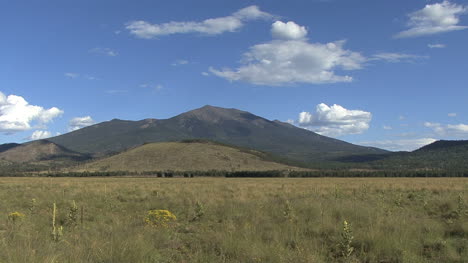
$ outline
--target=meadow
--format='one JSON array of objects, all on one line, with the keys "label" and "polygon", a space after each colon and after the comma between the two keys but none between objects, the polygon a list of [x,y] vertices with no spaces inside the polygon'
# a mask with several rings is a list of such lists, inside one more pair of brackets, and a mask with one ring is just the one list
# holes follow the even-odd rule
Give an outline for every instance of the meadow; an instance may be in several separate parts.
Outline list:
[{"label": "meadow", "polygon": [[120,177],[98,178],[62,178],[32,177],[26,178],[0,177],[0,262],[246,262],[413,262],[468,262],[468,216],[467,211],[468,179],[464,178],[213,178],[204,177],[186,178]]}]

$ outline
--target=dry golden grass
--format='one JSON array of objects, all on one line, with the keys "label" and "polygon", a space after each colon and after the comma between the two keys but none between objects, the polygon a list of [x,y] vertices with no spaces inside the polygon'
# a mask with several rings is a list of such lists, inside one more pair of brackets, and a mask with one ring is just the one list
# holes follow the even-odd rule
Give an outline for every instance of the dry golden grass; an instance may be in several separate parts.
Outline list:
[{"label": "dry golden grass", "polygon": [[[275,178],[250,179],[220,178],[42,178],[0,178],[0,235],[0,262],[380,262],[465,262],[468,257],[468,223],[466,195],[468,191],[468,178]],[[172,228],[149,227],[144,220],[150,210],[169,210],[178,219]],[[56,240],[51,237],[53,202],[57,205],[56,227],[63,226],[63,235]],[[8,220],[8,214],[16,211],[26,215],[24,219],[14,223]],[[345,220],[349,223],[352,238],[343,241],[343,224]],[[78,209],[77,219],[70,220],[70,213],[74,200]],[[349,257],[343,256],[343,244],[348,244],[352,250]],[[32,198],[36,200],[31,210]]]}]

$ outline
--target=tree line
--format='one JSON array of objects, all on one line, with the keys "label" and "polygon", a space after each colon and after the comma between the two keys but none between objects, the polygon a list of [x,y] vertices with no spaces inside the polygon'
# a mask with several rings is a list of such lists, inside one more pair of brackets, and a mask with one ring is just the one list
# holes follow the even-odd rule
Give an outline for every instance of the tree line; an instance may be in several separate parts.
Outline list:
[{"label": "tree line", "polygon": [[278,178],[282,177],[297,178],[332,177],[468,177],[468,170],[390,170],[360,171],[352,170],[324,170],[302,171],[282,171],[278,170],[268,171],[220,171],[216,170],[210,171],[146,171],[142,172],[128,171],[94,171],[72,172],[51,171],[41,172],[31,171],[27,172],[17,171],[0,172],[0,176],[9,176],[24,177],[28,176],[45,177],[102,177],[135,176],[158,177],[163,178],[184,177],[188,178],[197,177],[215,177],[238,178]]}]

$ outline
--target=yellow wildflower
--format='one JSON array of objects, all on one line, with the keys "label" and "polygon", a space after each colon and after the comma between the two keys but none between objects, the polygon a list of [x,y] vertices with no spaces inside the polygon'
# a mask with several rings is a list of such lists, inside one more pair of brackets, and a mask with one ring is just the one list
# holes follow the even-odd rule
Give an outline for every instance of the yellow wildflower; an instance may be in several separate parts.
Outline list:
[{"label": "yellow wildflower", "polygon": [[150,226],[167,228],[168,227],[177,220],[176,216],[174,214],[167,210],[149,210],[145,218],[145,223]]},{"label": "yellow wildflower", "polygon": [[24,219],[25,215],[25,214],[18,212],[12,212],[8,215],[8,219],[13,222],[16,222],[21,220]]}]

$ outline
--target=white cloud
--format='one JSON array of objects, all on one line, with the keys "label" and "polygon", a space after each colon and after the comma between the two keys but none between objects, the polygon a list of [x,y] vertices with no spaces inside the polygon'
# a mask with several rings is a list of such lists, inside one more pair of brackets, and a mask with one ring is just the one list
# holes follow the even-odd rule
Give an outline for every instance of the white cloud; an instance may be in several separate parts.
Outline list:
[{"label": "white cloud", "polygon": [[295,22],[291,21],[285,23],[281,21],[277,21],[272,24],[271,33],[273,37],[277,39],[290,40],[296,40],[305,38],[307,34],[307,31],[305,27],[297,25]]},{"label": "white cloud", "polygon": [[428,44],[428,47],[432,49],[437,48],[444,48],[447,46],[444,44]]},{"label": "white cloud", "polygon": [[253,5],[239,10],[232,15],[232,16],[237,18],[238,19],[246,21],[250,20],[261,19],[269,19],[273,17],[272,15],[266,12],[261,11],[258,6]]},{"label": "white cloud", "polygon": [[410,54],[400,53],[393,53],[385,52],[383,53],[378,53],[372,56],[373,57],[369,60],[380,60],[392,63],[407,62],[413,62],[417,60],[423,59],[427,59],[429,57],[425,56],[422,56]]},{"label": "white cloud", "polygon": [[407,24],[409,29],[399,33],[394,36],[398,38],[415,37],[429,35],[459,30],[463,30],[468,28],[467,26],[458,25],[460,21],[459,17],[467,12],[468,8],[465,6],[454,4],[448,1],[444,1],[440,3],[428,4],[422,9],[409,14],[409,21]]},{"label": "white cloud", "polygon": [[154,91],[159,91],[164,88],[164,86],[160,84],[155,84],[157,85],[145,83],[140,85],[140,88],[150,89]]},{"label": "white cloud", "polygon": [[72,79],[79,79],[93,80],[99,80],[99,78],[89,75],[88,74],[82,75],[78,73],[72,73],[68,72],[70,73],[64,73],[65,77]]},{"label": "white cloud", "polygon": [[384,125],[382,128],[385,130],[391,130],[394,129],[390,126]]},{"label": "white cloud", "polygon": [[76,117],[70,120],[69,125],[69,131],[74,131],[91,125],[95,124],[95,121],[89,116],[86,116],[82,117]]},{"label": "white cloud", "polygon": [[302,127],[306,128],[322,135],[331,136],[339,136],[349,134],[359,134],[365,131],[369,128],[369,124],[372,118],[372,113],[360,110],[349,110],[339,105],[334,104],[331,107],[323,103],[322,103],[318,105],[317,104],[315,113],[305,112],[300,112],[297,124]]},{"label": "white cloud", "polygon": [[155,90],[153,91],[158,91],[162,89],[163,89],[163,85],[160,84],[156,85],[153,89]]},{"label": "white cloud", "polygon": [[324,44],[320,43],[308,43],[306,39],[296,40],[278,40],[256,45],[250,48],[250,51],[244,54],[244,58],[240,67],[234,70],[228,68],[220,70],[210,67],[210,72],[215,75],[233,81],[242,81],[258,85],[269,85],[274,86],[301,83],[317,84],[343,82],[351,82],[353,78],[347,75],[337,75],[334,70],[354,70],[361,69],[363,63],[367,60],[360,53],[343,49],[344,41],[337,41]]},{"label": "white cloud", "polygon": [[111,90],[106,90],[105,93],[110,94],[116,94],[127,93],[128,91],[129,90],[114,89],[109,89]]},{"label": "white cloud", "polygon": [[174,34],[193,33],[199,33],[213,35],[221,34],[225,32],[232,32],[236,31],[242,27],[246,21],[258,19],[267,19],[272,17],[271,15],[260,10],[257,6],[254,5],[241,9],[229,16],[216,18],[207,19],[201,22],[187,21],[189,22],[174,22],[176,21],[160,24],[154,24],[144,21],[133,21],[126,24],[126,29],[130,31],[130,34],[134,35],[140,38],[149,39],[159,36]]},{"label": "white cloud", "polygon": [[468,125],[466,124],[449,124],[445,125],[438,123],[425,122],[424,125],[425,127],[430,128],[436,133],[441,136],[449,136],[460,137],[464,137],[468,136]]},{"label": "white cloud", "polygon": [[99,80],[99,78],[89,75],[85,75],[84,78],[88,80]]},{"label": "white cloud", "polygon": [[[55,107],[53,107],[49,109],[42,109],[40,113],[37,118],[41,124],[49,123],[50,122],[55,118],[61,116],[63,113],[63,111]],[[27,105],[30,106],[32,105]]]},{"label": "white cloud", "polygon": [[448,117],[456,117],[457,115],[457,113],[448,113]]},{"label": "white cloud", "polygon": [[91,53],[93,53],[95,54],[109,56],[113,57],[118,55],[119,54],[115,51],[109,48],[94,48],[88,51]]},{"label": "white cloud", "polygon": [[0,93],[0,132],[7,133],[12,133],[29,130],[33,128],[32,126],[34,122],[42,126],[63,114],[63,111],[55,107],[48,109],[44,109],[43,107],[29,104],[23,97],[14,95],[5,96],[1,91]]},{"label": "white cloud", "polygon": [[51,132],[47,131],[39,130],[37,130],[32,133],[32,135],[27,139],[32,140],[37,140],[44,139],[48,138],[52,136]]},{"label": "white cloud", "polygon": [[74,73],[68,72],[70,73],[65,73],[64,75],[69,78],[74,79],[79,77],[80,75],[78,73]]},{"label": "white cloud", "polygon": [[407,139],[391,140],[369,141],[365,141],[359,142],[356,144],[367,146],[375,147],[384,149],[392,151],[412,151],[434,142],[438,140],[431,138],[417,138],[415,139]]},{"label": "white cloud", "polygon": [[180,59],[175,61],[170,65],[174,66],[185,65],[189,64],[189,61],[187,60]]}]

